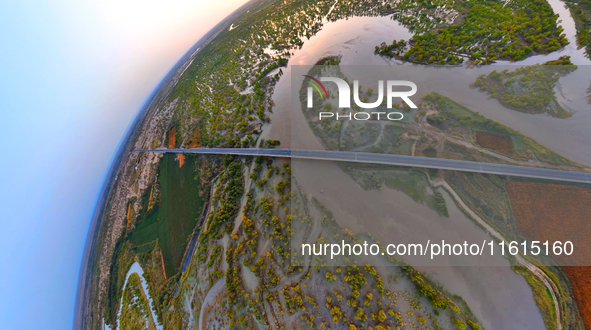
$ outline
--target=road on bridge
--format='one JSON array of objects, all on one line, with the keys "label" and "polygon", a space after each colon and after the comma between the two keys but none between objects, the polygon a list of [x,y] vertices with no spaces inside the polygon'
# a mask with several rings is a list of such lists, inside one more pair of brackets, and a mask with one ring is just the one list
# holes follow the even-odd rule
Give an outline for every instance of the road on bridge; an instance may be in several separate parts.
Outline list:
[{"label": "road on bridge", "polygon": [[458,160],[399,155],[372,153],[322,150],[288,149],[231,148],[189,148],[185,149],[146,149],[136,150],[136,152],[179,153],[189,153],[223,155],[259,156],[272,157],[281,157],[299,159],[334,161],[377,164],[439,169],[510,176],[582,183],[591,183],[591,174],[582,172],[576,172],[514,165],[486,163]]}]

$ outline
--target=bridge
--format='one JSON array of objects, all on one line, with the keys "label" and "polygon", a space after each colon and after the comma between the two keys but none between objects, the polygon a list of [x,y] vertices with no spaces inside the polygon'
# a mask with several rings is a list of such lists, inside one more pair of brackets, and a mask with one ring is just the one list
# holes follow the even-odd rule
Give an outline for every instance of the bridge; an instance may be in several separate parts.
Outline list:
[{"label": "bridge", "polygon": [[568,171],[515,165],[486,163],[458,160],[387,154],[359,152],[321,150],[291,149],[231,148],[203,148],[169,149],[160,148],[158,149],[140,149],[135,152],[176,153],[186,153],[221,155],[256,156],[329,161],[349,162],[413,167],[448,170],[530,178],[548,180],[582,183],[591,183],[591,173]]}]

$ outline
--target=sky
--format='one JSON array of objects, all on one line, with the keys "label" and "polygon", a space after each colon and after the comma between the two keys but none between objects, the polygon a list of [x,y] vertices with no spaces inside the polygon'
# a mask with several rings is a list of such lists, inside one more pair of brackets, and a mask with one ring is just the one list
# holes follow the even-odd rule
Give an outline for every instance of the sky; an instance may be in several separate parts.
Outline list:
[{"label": "sky", "polygon": [[170,69],[194,43],[220,21],[243,4],[247,0],[219,0],[213,1],[191,0],[111,0],[103,1],[71,0],[51,1],[0,1],[0,139],[2,147],[0,169],[0,329],[72,329],[80,265],[92,215],[107,172],[121,140],[145,100]]}]

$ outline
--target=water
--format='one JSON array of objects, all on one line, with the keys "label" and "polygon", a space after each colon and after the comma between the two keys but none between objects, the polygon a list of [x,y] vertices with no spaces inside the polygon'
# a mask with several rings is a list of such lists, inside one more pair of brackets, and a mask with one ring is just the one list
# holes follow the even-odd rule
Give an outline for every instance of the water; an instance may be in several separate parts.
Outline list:
[{"label": "water", "polygon": [[[584,83],[585,73],[570,76],[561,80],[560,85],[566,93],[560,100],[576,112],[570,119],[558,119],[543,115],[530,115],[506,109],[483,93],[467,88],[480,73],[499,69],[493,66],[474,68],[465,66],[455,69],[460,83],[450,80],[448,69],[411,65],[373,55],[374,46],[382,42],[409,38],[413,36],[407,29],[387,17],[357,17],[326,24],[320,32],[305,43],[301,49],[293,51],[288,67],[283,69],[284,74],[276,85],[273,97],[275,104],[271,118],[272,124],[266,127],[262,137],[280,140],[282,147],[302,147],[322,150],[322,145],[311,131],[301,111],[291,111],[291,65],[311,65],[324,56],[342,55],[341,65],[386,65],[402,70],[413,70],[413,74],[432,80],[432,86],[446,86],[437,91],[462,103],[490,118],[516,129],[565,156],[591,166],[591,151],[587,143],[591,138],[591,113],[587,105],[574,98],[590,85]],[[395,222],[402,218],[423,221],[423,227],[449,235],[474,238],[490,238],[484,232],[458,210],[453,202],[446,196],[451,219],[442,220],[436,213],[399,192],[388,189],[366,192],[334,163],[298,161],[293,166],[298,182],[307,193],[323,202],[334,214],[340,225],[356,231],[370,231],[379,241],[388,242],[400,227],[374,223],[371,219],[386,218]],[[544,325],[530,288],[523,277],[513,272],[508,266],[508,262],[503,258],[504,266],[454,267],[422,267],[447,290],[464,298],[487,329],[542,329]],[[591,63],[575,45],[574,20],[558,0],[549,0],[551,5],[560,15],[563,27],[571,44],[560,51],[549,55],[535,56],[518,64],[540,63],[569,54],[574,63],[579,65]],[[371,209],[370,204],[393,205],[390,215]],[[421,85],[420,95],[429,92],[431,87]]]},{"label": "water", "polygon": [[221,277],[216,283],[208,292],[202,303],[199,315],[199,323],[197,328],[200,330],[203,330],[202,327],[204,319],[208,306],[216,304],[216,300],[217,295],[225,289],[225,277]]},{"label": "water", "polygon": [[[448,80],[450,75],[443,70],[430,67],[418,67],[373,55],[374,46],[384,41],[389,43],[394,39],[408,39],[413,36],[408,30],[388,17],[355,17],[325,24],[324,29],[303,44],[302,48],[294,52],[290,59],[290,66],[283,69],[284,74],[276,86],[273,98],[276,104],[271,115],[272,124],[267,126],[262,137],[280,140],[283,147],[290,147],[294,144],[311,148],[322,148],[321,144],[310,131],[306,121],[298,112],[292,113],[290,107],[291,65],[309,65],[326,56],[343,55],[341,65],[385,65],[412,69],[414,74],[422,75],[433,80],[435,86],[438,82]],[[392,231],[383,230],[378,223],[368,228],[367,223],[368,210],[353,206],[373,203],[377,200],[394,205],[393,220],[404,218],[423,222],[423,228],[461,237],[486,238],[486,234],[463,215],[447,197],[450,219],[440,219],[436,213],[399,192],[388,189],[366,193],[333,163],[298,162],[297,169],[307,174],[298,176],[298,183],[332,210],[340,224],[357,231],[371,231],[381,242],[387,242]],[[422,271],[427,272],[447,290],[463,297],[486,328],[491,329],[519,328],[524,329],[539,329],[544,327],[529,287],[523,278],[512,271],[505,259],[497,261],[507,264],[502,267],[421,267]],[[562,100],[576,110],[574,116],[568,119],[557,119],[546,116],[529,115],[505,109],[494,100],[489,100],[485,94],[466,90],[466,83],[471,81],[482,72],[489,72],[493,67],[484,67],[476,70],[464,68],[465,79],[463,84],[448,84],[447,89],[437,91],[451,97],[488,117],[517,129],[547,146],[576,161],[591,165],[591,153],[586,146],[591,137],[591,111],[584,111],[585,104],[577,103],[572,94],[579,95],[587,85],[581,84],[580,77],[567,77],[560,81],[565,94]],[[555,12],[559,13],[566,33],[571,44],[559,52],[531,57],[518,64],[533,64],[555,59],[568,54],[575,64],[591,64],[582,51],[576,49],[574,21],[559,0],[548,0]],[[142,286],[150,302],[152,317],[157,320],[140,264],[134,263],[128,272],[126,279],[134,272],[140,275]],[[325,194],[314,193],[325,189]],[[385,215],[373,213],[377,218]],[[338,201],[328,196],[338,196]],[[346,191],[355,194],[342,194]],[[428,92],[428,87],[421,94]]]},{"label": "water", "polygon": [[[271,124],[266,127],[262,137],[280,140],[282,147],[322,148],[315,138],[307,136],[312,133],[307,127],[307,123],[298,111],[291,113],[291,77],[292,65],[311,65],[324,56],[342,55],[341,66],[356,65],[389,66],[391,70],[384,70],[384,79],[392,79],[391,71],[396,69],[397,75],[411,78],[420,86],[415,99],[433,90],[449,97],[490,118],[511,127],[532,138],[554,151],[574,161],[591,166],[591,149],[588,142],[591,138],[591,107],[585,98],[587,88],[591,87],[591,61],[584,56],[583,49],[576,50],[574,20],[559,0],[550,0],[551,7],[560,14],[561,24],[571,44],[559,51],[548,55],[539,55],[511,65],[507,62],[500,62],[492,66],[443,68],[431,66],[420,66],[387,59],[373,54],[374,47],[384,41],[390,42],[394,39],[408,39],[413,35],[403,26],[387,17],[356,17],[325,24],[322,30],[305,43],[301,49],[293,51],[287,68],[283,68],[283,75],[277,84],[273,96],[275,104],[271,117]],[[489,99],[487,94],[468,87],[481,74],[527,64],[541,63],[558,58],[564,55],[570,55],[574,64],[579,65],[578,71],[560,79],[557,89],[558,98],[563,107],[573,110],[573,116],[566,119],[555,118],[545,115],[533,115],[519,112],[505,108],[494,99]],[[355,76],[353,69],[344,67],[343,71],[350,76]],[[362,81],[362,85],[369,86]]]},{"label": "water", "polygon": [[[531,57],[519,62],[521,64],[531,65],[557,59],[561,56],[567,55],[571,57],[571,61],[575,64],[591,64],[590,60],[585,55],[585,48],[577,49],[576,27],[574,20],[571,15],[569,10],[564,3],[559,0],[547,0],[555,13],[559,15],[560,26],[564,29],[564,33],[567,37],[569,44],[565,48],[547,55],[540,55]],[[508,62],[499,62],[505,64]]]},{"label": "water", "polygon": [[[292,172],[302,190],[310,197],[315,197],[332,212],[339,225],[358,233],[370,232],[374,238],[384,245],[395,243],[424,243],[429,239],[450,242],[469,240],[475,242],[490,240],[490,236],[462,213],[448,195],[444,192],[450,217],[443,218],[423,204],[417,203],[401,192],[387,188],[365,191],[348,175],[344,173],[334,162],[292,160]],[[507,260],[497,254],[493,257],[467,258],[452,261],[445,257],[437,258],[434,263],[439,266],[424,266],[416,268],[425,272],[442,285],[444,289],[465,299],[475,315],[487,329],[544,329],[543,321],[529,286],[523,277],[512,271]],[[461,264],[472,266],[449,266]]]},{"label": "water", "polygon": [[[469,87],[480,74],[487,74],[494,70],[501,71],[505,69],[515,70],[516,65],[468,67],[442,67],[407,65],[398,65],[385,68],[361,66],[349,66],[342,69],[350,77],[360,78],[362,86],[370,86],[371,82],[364,82],[362,77],[372,77],[374,85],[377,79],[392,79],[392,75],[398,79],[410,80],[417,84],[419,91],[411,98],[418,102],[420,97],[432,91],[448,97],[487,117],[519,131],[559,154],[579,163],[591,166],[591,128],[591,106],[586,100],[587,90],[591,85],[591,65],[580,65],[577,70],[559,80],[556,89],[556,94],[559,101],[565,109],[572,109],[573,115],[566,119],[552,117],[544,114],[529,114],[505,108],[495,99],[489,98],[489,94]],[[293,112],[292,131],[298,134],[292,134],[292,142],[302,147],[311,142],[300,137],[307,130],[297,117],[301,114]]]},{"label": "water", "polygon": [[[154,303],[149,291],[146,281],[143,276],[144,272],[138,262],[134,262],[131,266],[126,275],[126,278],[123,287],[124,289],[127,284],[129,278],[133,273],[137,273],[139,275],[144,292],[148,298],[149,302],[151,315],[155,323],[158,330],[162,330],[164,328],[160,325],[156,316],[156,311]],[[122,302],[123,296],[120,299],[120,307],[117,314],[117,318],[119,321],[120,317],[122,308]],[[110,330],[112,329],[105,324],[105,328]],[[112,330],[118,330],[116,328]]]},{"label": "water", "polygon": [[[338,55],[343,55],[342,65],[354,64],[383,65],[389,62],[378,56],[374,56],[374,47],[384,41],[390,42],[394,39],[408,39],[413,36],[410,31],[389,17],[353,17],[349,19],[326,23],[321,31],[305,42],[302,48],[292,52],[288,67],[282,69],[284,73],[276,85],[273,97],[274,102],[273,113],[269,116],[271,120],[270,127],[266,127],[262,137],[281,141],[281,147],[292,147],[292,129],[303,132],[307,124],[303,117],[296,114],[292,119],[291,112],[291,65],[308,65],[313,64],[323,57]],[[320,148],[320,144],[316,144],[316,140],[302,135],[303,141],[293,141],[299,145],[308,145],[312,148]]]}]

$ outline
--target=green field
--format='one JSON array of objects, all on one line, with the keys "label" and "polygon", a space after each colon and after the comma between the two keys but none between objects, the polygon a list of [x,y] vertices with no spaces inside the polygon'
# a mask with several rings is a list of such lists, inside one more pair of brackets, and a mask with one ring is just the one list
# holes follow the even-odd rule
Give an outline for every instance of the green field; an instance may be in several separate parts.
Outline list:
[{"label": "green field", "polygon": [[195,164],[194,160],[189,157],[181,169],[173,154],[167,154],[162,159],[159,168],[159,177],[161,188],[161,200],[158,209],[139,222],[134,230],[130,235],[130,241],[141,251],[141,246],[157,240],[163,252],[165,268],[168,277],[174,275],[181,264],[188,240],[196,225],[204,204],[203,200],[199,195],[200,181],[196,179]]}]

